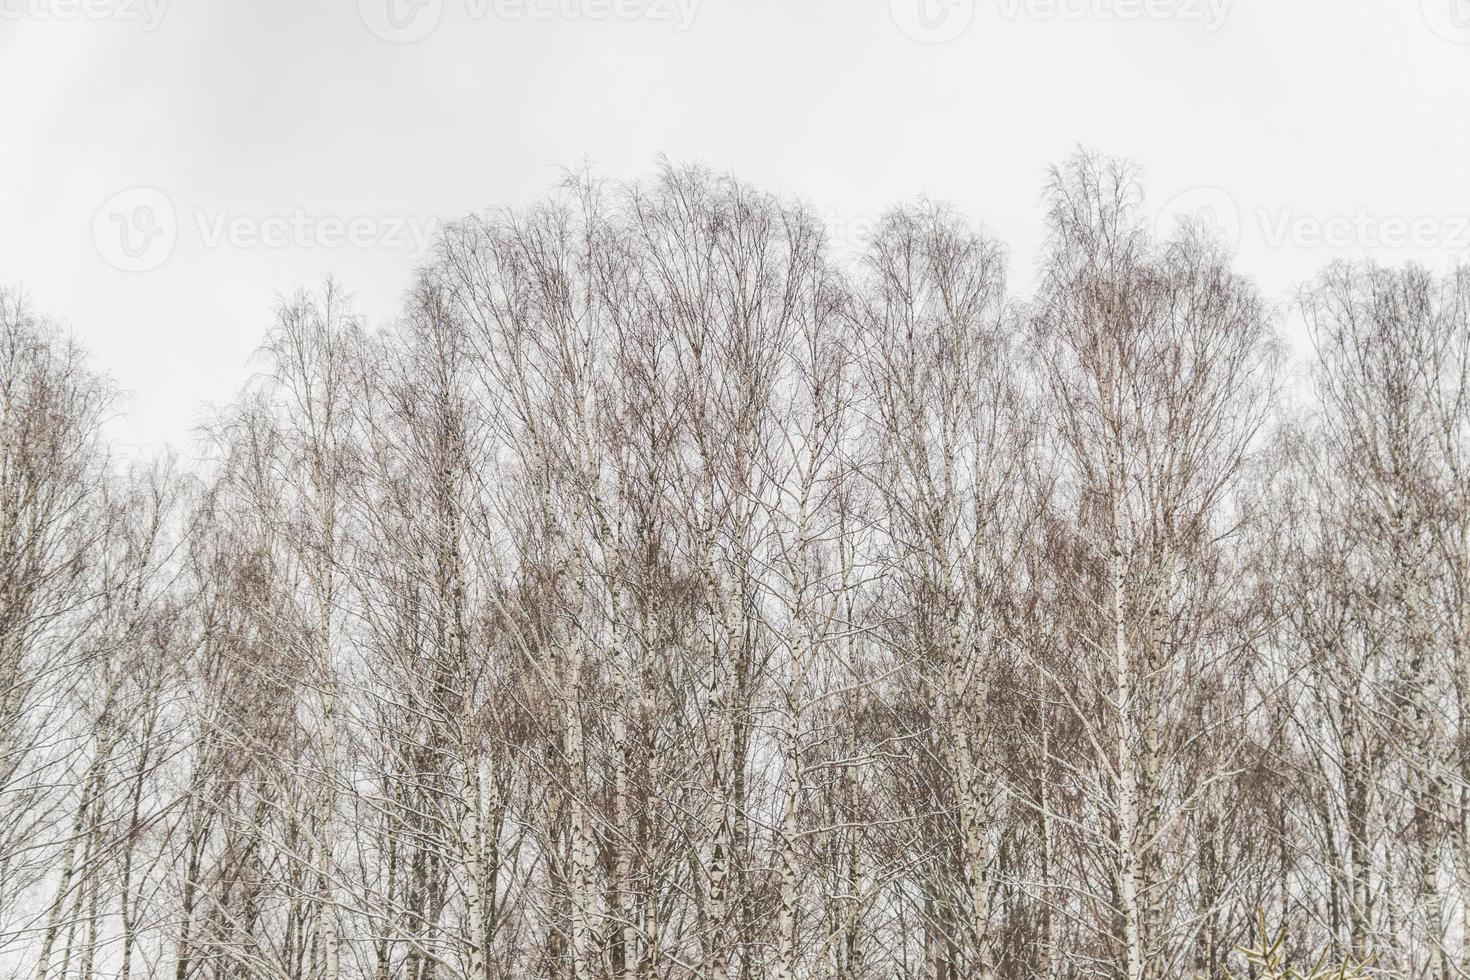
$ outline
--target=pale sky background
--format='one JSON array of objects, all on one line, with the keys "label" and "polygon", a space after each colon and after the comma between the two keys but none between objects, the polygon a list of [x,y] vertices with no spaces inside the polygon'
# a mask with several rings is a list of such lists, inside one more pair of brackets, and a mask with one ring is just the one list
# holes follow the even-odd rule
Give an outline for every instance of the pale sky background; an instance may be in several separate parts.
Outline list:
[{"label": "pale sky background", "polygon": [[[1175,210],[1209,209],[1239,245],[1238,266],[1278,302],[1332,258],[1420,259],[1439,269],[1470,253],[1470,0],[697,0],[599,0],[0,0],[0,279],[79,337],[130,397],[113,434],[125,448],[169,443],[189,454],[192,428],[207,405],[225,403],[240,389],[278,296],[336,275],[370,325],[392,320],[408,285],[425,222],[544,195],[564,168],[586,159],[611,178],[648,176],[659,154],[733,173],[762,188],[808,200],[840,239],[856,239],[888,205],[921,195],[947,199],[1010,246],[1015,287],[1026,291],[1042,232],[1039,196],[1046,168],[1080,144],[1138,161],[1163,226]],[[340,224],[365,218],[348,244]]]}]

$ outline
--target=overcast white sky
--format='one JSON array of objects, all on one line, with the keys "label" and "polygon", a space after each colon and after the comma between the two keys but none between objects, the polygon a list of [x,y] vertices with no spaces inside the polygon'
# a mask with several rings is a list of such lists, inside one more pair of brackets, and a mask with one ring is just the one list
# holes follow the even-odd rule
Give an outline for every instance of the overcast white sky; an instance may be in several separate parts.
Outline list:
[{"label": "overcast white sky", "polygon": [[335,274],[374,325],[393,317],[431,221],[539,196],[581,159],[614,178],[649,175],[658,153],[732,172],[761,187],[809,200],[842,240],[855,239],[887,205],[923,194],[950,200],[1006,242],[1023,290],[1041,239],[1039,196],[1045,169],[1079,144],[1134,159],[1145,168],[1151,205],[1161,215],[1205,209],[1239,242],[1239,266],[1278,300],[1332,257],[1419,258],[1441,268],[1470,248],[1470,0],[360,0],[0,0],[0,279],[76,333],[130,396],[120,442],[185,448],[203,407],[228,401],[241,386],[277,296]]}]

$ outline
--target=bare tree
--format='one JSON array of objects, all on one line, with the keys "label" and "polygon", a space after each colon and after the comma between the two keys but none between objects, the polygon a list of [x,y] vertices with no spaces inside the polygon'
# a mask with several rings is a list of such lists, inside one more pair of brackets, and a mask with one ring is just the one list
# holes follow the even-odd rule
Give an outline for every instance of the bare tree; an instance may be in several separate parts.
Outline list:
[{"label": "bare tree", "polygon": [[103,439],[115,392],[72,343],[7,293],[0,307],[0,976],[55,980],[168,976],[176,980],[487,980],[521,976],[605,980],[1227,979],[1318,957],[1406,980],[1470,976],[1470,273],[1334,265],[1302,294],[1315,345],[1311,389],[1300,411],[1281,396],[1275,313],[1198,228],[1152,238],[1133,167],[1082,152],[1052,172],[1046,189],[1048,245],[1031,295],[1008,293],[1005,248],[942,204],[919,202],[886,214],[860,263],[843,268],[811,208],[699,168],[665,165],[646,183],[571,173],[549,199],[446,226],[393,321],[369,330],[336,284],[281,300],[254,380],[207,426],[207,457],[194,473],[167,459],[123,470]]},{"label": "bare tree", "polygon": [[1056,455],[1076,536],[1070,603],[1078,618],[1068,697],[1083,717],[1096,756],[1088,761],[1097,809],[1083,832],[1102,852],[1114,921],[1098,923],[1128,980],[1174,975],[1185,953],[1179,911],[1183,870],[1177,863],[1183,816],[1207,800],[1230,766],[1213,772],[1190,772],[1180,765],[1180,752],[1188,743],[1225,736],[1219,717],[1185,716],[1173,710],[1248,650],[1230,630],[1232,579],[1239,575],[1233,547],[1242,511],[1232,497],[1272,406],[1271,337],[1268,317],[1250,285],[1230,272],[1212,246],[1190,232],[1160,247],[1140,227],[1136,181],[1126,165],[1080,156],[1052,175],[1049,212],[1052,249],[1033,320],[1056,437]]}]

